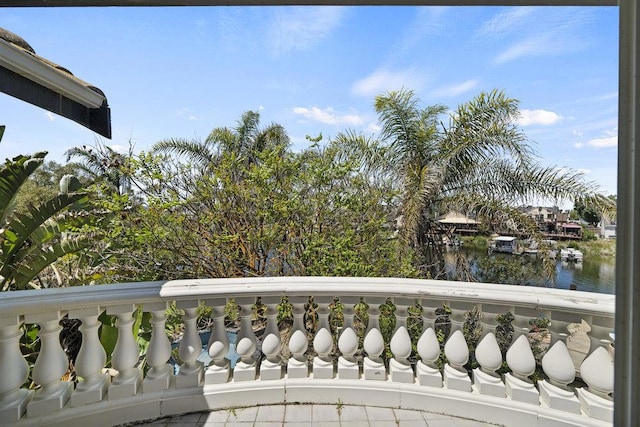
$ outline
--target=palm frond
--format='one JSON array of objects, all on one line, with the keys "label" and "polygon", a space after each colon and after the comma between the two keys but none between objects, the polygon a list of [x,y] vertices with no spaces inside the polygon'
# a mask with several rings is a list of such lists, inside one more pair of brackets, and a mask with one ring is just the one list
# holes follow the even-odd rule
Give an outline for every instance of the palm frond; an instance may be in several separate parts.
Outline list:
[{"label": "palm frond", "polygon": [[153,153],[173,154],[186,157],[187,159],[200,166],[207,166],[214,163],[217,157],[215,153],[211,151],[207,143],[203,143],[198,140],[190,140],[178,138],[171,138],[160,141],[153,145],[152,150]]}]

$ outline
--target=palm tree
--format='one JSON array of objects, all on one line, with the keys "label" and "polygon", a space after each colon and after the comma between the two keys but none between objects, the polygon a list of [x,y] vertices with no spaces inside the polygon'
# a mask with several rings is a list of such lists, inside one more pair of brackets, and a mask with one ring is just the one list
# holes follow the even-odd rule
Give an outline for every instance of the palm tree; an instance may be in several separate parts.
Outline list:
[{"label": "palm tree", "polygon": [[435,279],[444,275],[444,263],[440,244],[446,232],[437,221],[437,216],[453,209],[478,215],[490,220],[499,221],[510,218],[524,231],[535,235],[536,231],[529,219],[520,214],[516,207],[535,198],[550,199],[557,201],[579,199],[603,209],[612,209],[612,203],[597,193],[598,187],[594,184],[585,182],[581,174],[570,170],[539,166],[535,160],[535,155],[524,134],[517,124],[518,101],[508,97],[501,91],[482,93],[469,102],[461,105],[449,117],[451,122],[447,127],[438,120],[447,109],[441,104],[420,109],[418,97],[411,90],[399,90],[376,96],[375,106],[382,127],[380,136],[387,148],[386,160],[376,164],[386,170],[400,190],[401,236],[418,252],[422,270]]},{"label": "palm tree", "polygon": [[248,111],[243,113],[235,128],[220,127],[213,129],[205,141],[181,139],[165,139],[153,145],[153,151],[169,154],[175,154],[185,157],[197,168],[213,168],[218,164],[222,156],[230,156],[238,164],[246,167],[258,161],[258,154],[268,149],[279,148],[283,151],[289,146],[290,142],[285,130],[281,125],[273,124],[265,128],[260,128],[260,112]]},{"label": "palm tree", "polygon": [[79,162],[70,163],[70,166],[74,167],[88,175],[95,182],[101,182],[106,184],[108,189],[120,195],[130,193],[131,189],[131,184],[130,173],[128,173],[128,165],[131,154],[127,155],[120,153],[103,143],[97,140],[94,146],[86,145],[79,147],[73,147],[65,152],[67,163],[73,158],[81,159]]}]

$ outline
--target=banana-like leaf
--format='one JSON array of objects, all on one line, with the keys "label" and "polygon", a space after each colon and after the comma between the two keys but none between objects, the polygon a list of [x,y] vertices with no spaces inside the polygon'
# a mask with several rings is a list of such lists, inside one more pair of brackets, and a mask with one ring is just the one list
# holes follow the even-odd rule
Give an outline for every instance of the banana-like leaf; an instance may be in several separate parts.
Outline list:
[{"label": "banana-like leaf", "polygon": [[50,240],[64,230],[54,224],[44,224],[59,214],[69,206],[75,203],[88,200],[86,195],[81,193],[73,194],[60,194],[48,201],[36,207],[29,207],[29,215],[16,213],[11,219],[3,234],[2,251],[0,254],[0,259],[5,265],[10,264],[15,255],[25,244],[34,245],[41,245]]},{"label": "banana-like leaf", "polygon": [[[91,242],[84,235],[78,238],[67,240],[57,243],[48,248],[40,250],[35,254],[17,266],[13,279],[13,288],[18,289],[25,289],[29,287],[32,280],[45,268],[61,257],[78,252],[91,246]],[[9,283],[5,283],[3,287],[7,287]]]},{"label": "banana-like leaf", "polygon": [[0,169],[0,228],[5,224],[8,216],[13,210],[15,206],[15,198],[20,188],[33,172],[43,163],[46,152],[42,152],[29,156],[22,155],[7,161]]}]

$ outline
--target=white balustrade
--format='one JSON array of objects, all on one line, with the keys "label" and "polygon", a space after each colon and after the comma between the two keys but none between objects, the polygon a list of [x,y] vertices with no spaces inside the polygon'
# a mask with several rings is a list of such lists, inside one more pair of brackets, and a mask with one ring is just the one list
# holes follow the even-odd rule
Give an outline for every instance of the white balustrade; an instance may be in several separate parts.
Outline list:
[{"label": "white balustrade", "polygon": [[359,302],[359,297],[344,297],[340,299],[344,305],[343,310],[344,324],[338,340],[338,347],[341,354],[338,359],[338,378],[343,379],[358,379],[360,375],[360,370],[358,362],[355,358],[355,354],[358,350],[358,337],[353,327],[353,320],[355,312],[353,306]]},{"label": "white balustrade", "polygon": [[21,387],[28,377],[29,371],[29,367],[20,350],[20,338],[23,334],[19,328],[21,323],[17,315],[12,318],[8,317],[0,317],[0,371],[2,374],[0,378],[0,420],[5,420],[9,423],[16,423],[26,411],[26,406],[32,396],[33,391],[25,389],[21,389]]},{"label": "white balustrade", "polygon": [[165,331],[167,302],[145,304],[144,309],[151,313],[151,323],[152,327],[151,338],[147,349],[146,360],[150,368],[143,382],[143,393],[152,392],[165,390],[169,388],[173,379],[173,367],[167,362],[171,356],[171,344]]},{"label": "white balustrade", "polygon": [[441,350],[435,329],[436,310],[442,307],[442,303],[436,300],[425,299],[421,300],[422,307],[423,331],[417,343],[417,349],[420,359],[416,364],[416,375],[419,384],[434,387],[443,387],[442,375],[436,363],[440,356]]},{"label": "white balustrade", "polygon": [[306,356],[306,352],[308,347],[308,337],[304,323],[305,305],[308,301],[308,297],[301,297],[290,297],[288,301],[292,304],[293,320],[292,332],[289,341],[289,349],[291,356],[288,361],[287,370],[288,377],[293,378],[306,378],[308,375],[308,364]]},{"label": "white balustrade", "polygon": [[69,312],[69,317],[72,318],[80,319],[82,323],[79,329],[82,334],[82,344],[76,359],[75,366],[76,371],[79,381],[77,386],[71,397],[71,406],[82,406],[94,402],[98,402],[104,399],[106,395],[110,380],[109,376],[102,372],[106,362],[106,353],[99,339],[98,331],[101,324],[98,319],[102,311],[99,307],[89,308],[90,309],[76,310]]},{"label": "white balustrade", "polygon": [[481,394],[499,397],[505,397],[506,392],[504,383],[500,375],[496,373],[502,366],[503,360],[501,350],[496,338],[497,316],[505,312],[504,307],[488,304],[482,304],[481,308],[482,316],[482,337],[476,346],[475,353],[476,360],[481,367],[473,369],[473,387]]},{"label": "white balustrade", "polygon": [[379,320],[380,316],[380,306],[387,300],[383,297],[368,297],[365,302],[369,305],[368,314],[368,322],[364,337],[363,347],[366,355],[363,359],[363,374],[365,380],[377,380],[381,381],[386,380],[386,368],[383,360],[381,356],[385,349],[384,339],[381,332]]},{"label": "white balustrade", "polygon": [[237,338],[236,347],[236,351],[240,357],[234,369],[234,381],[250,381],[256,379],[256,358],[254,357],[257,347],[257,340],[252,325],[252,317],[253,313],[252,306],[255,302],[255,299],[250,297],[237,298],[236,302],[240,307],[240,330]]},{"label": "white balustrade", "polygon": [[106,312],[111,315],[117,315],[116,326],[118,330],[118,336],[112,357],[112,366],[117,371],[117,375],[113,378],[108,391],[108,399],[113,400],[136,395],[139,390],[142,383],[142,372],[137,366],[139,359],[139,352],[136,340],[133,335],[133,326],[134,322],[133,315],[136,310],[136,306],[132,304],[109,307]]},{"label": "white balustrade", "polygon": [[326,296],[314,298],[314,302],[318,305],[317,309],[318,317],[318,329],[314,338],[313,345],[316,355],[313,360],[313,379],[332,379],[334,376],[334,367],[333,358],[334,342],[329,323],[329,304],[333,302],[333,298]]},{"label": "white balustrade", "polygon": [[536,366],[536,360],[527,337],[529,330],[529,319],[537,317],[537,312],[533,309],[525,307],[513,307],[514,322],[512,322],[514,330],[513,337],[513,342],[506,354],[506,361],[508,366],[512,372],[505,374],[504,378],[507,396],[513,400],[537,405],[539,402],[539,393],[533,382],[529,377],[535,372]]},{"label": "white balustrade", "polygon": [[403,298],[395,298],[394,301],[396,308],[395,314],[396,320],[396,327],[390,342],[390,347],[393,357],[389,362],[390,377],[393,382],[410,383],[414,382],[414,375],[412,366],[408,359],[411,355],[412,349],[411,339],[407,328],[408,306],[413,304],[414,300]]},{"label": "white balustrade", "polygon": [[444,351],[448,362],[444,365],[443,380],[445,386],[450,389],[464,391],[471,391],[472,384],[466,369],[464,367],[467,363],[469,359],[469,352],[467,343],[463,333],[464,315],[473,306],[468,302],[461,302],[453,301],[448,304],[451,310],[451,330],[450,335],[445,344]]},{"label": "white balustrade", "polygon": [[281,340],[280,333],[277,322],[277,307],[281,300],[281,297],[262,297],[262,302],[266,307],[267,326],[264,332],[264,336],[261,349],[265,357],[260,364],[260,380],[274,380],[282,378],[282,365],[280,356],[281,350]]},{"label": "white balustrade", "polygon": [[178,309],[184,310],[185,314],[183,315],[184,331],[179,347],[178,355],[182,362],[178,373],[175,378],[175,383],[177,388],[197,387],[202,383],[204,374],[203,363],[197,360],[202,351],[202,345],[197,326],[197,316],[198,300],[188,300],[186,301],[179,301],[176,305]]},{"label": "white balustrade", "polygon": [[[613,327],[613,297],[576,292],[495,285],[392,279],[302,278],[271,278],[267,279],[221,279],[112,285],[38,292],[12,292],[0,296],[4,312],[0,320],[0,421],[18,425],[63,424],[72,419],[85,420],[95,411],[98,424],[122,423],[173,413],[201,410],[199,405],[229,407],[313,396],[316,389],[317,396],[343,401],[363,393],[382,393],[375,402],[403,402],[403,406],[445,411],[459,416],[469,415],[459,403],[467,399],[479,413],[484,421],[500,423],[526,416],[533,423],[567,425],[605,425],[613,419],[613,345],[610,337]],[[70,367],[59,342],[61,317],[81,319],[82,344],[75,362],[78,383],[60,380]],[[39,390],[27,389],[28,365],[20,350],[21,325],[39,325],[40,352],[30,375]],[[175,376],[170,343],[165,329],[170,304],[185,312],[181,320],[185,328],[177,351],[180,365]],[[228,336],[225,327],[225,304],[232,299],[240,306],[240,329],[235,343],[239,359],[231,374]],[[198,330],[198,304],[202,299],[211,310],[212,327],[206,350],[213,361],[205,369],[198,359],[204,348]],[[541,360],[537,362],[529,339],[531,319],[549,318],[549,348],[543,343]],[[100,341],[101,312],[115,316],[118,335],[112,354],[107,354]],[[567,325],[589,326],[589,349],[584,360],[575,357]],[[292,305],[293,323],[288,342],[282,343],[278,326],[278,306],[284,295]],[[395,306],[395,327],[388,343],[391,357],[386,354],[381,322],[381,307],[389,298]],[[466,313],[477,307],[482,331],[473,354],[469,350],[465,329]],[[497,316],[512,312],[513,339],[504,357],[500,347]],[[422,332],[411,337],[408,326],[409,310],[417,301],[422,310]],[[343,306],[344,323],[335,337],[328,322],[334,298]],[[362,301],[368,305],[366,326],[361,349],[354,308]],[[257,301],[265,307],[266,327],[258,341],[252,322]],[[149,345],[138,347],[137,328],[144,313],[150,313]],[[305,322],[306,308],[312,296],[317,322]],[[444,303],[450,310],[449,323],[435,324]],[[539,366],[548,379],[534,382],[531,377]],[[114,378],[104,374],[109,355]],[[438,339],[438,331],[449,331],[443,346]],[[399,393],[405,397],[385,398],[385,393]],[[578,376],[588,387],[575,386]],[[412,339],[417,340],[415,356],[412,352]],[[146,362],[144,381],[140,361]],[[282,358],[285,349],[290,355],[285,363]],[[148,412],[156,398],[156,412]],[[311,341],[314,355],[307,355]],[[510,372],[500,376],[506,364]],[[479,367],[470,370],[470,360]],[[347,390],[363,392],[346,394]]]},{"label": "white balustrade", "polygon": [[230,365],[229,361],[226,357],[230,346],[224,322],[225,314],[226,299],[222,298],[206,300],[206,305],[211,307],[213,324],[207,346],[208,353],[212,360],[205,373],[205,384],[215,384],[226,383],[230,376]]},{"label": "white balustrade", "polygon": [[35,392],[33,397],[27,405],[27,416],[34,417],[62,409],[70,397],[73,389],[73,383],[61,380],[61,377],[68,371],[68,360],[60,344],[59,336],[62,328],[59,324],[61,316],[59,311],[24,316],[26,323],[37,323],[41,327],[38,335],[41,342],[40,351],[32,372],[33,381],[42,387]]},{"label": "white balustrade", "polygon": [[575,380],[575,367],[573,361],[566,345],[567,339],[567,326],[571,323],[577,323],[581,321],[580,317],[566,312],[548,313],[550,320],[550,346],[542,359],[542,367],[545,373],[549,377],[549,381],[543,380],[538,383],[541,401],[551,408],[557,409],[578,414],[581,410],[580,403],[572,389],[567,386]]}]

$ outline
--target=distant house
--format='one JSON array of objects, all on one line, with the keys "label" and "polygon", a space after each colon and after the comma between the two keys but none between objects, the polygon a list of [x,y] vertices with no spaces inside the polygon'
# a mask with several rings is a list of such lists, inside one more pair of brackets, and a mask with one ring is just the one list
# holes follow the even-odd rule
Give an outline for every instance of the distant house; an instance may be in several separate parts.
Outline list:
[{"label": "distant house", "polygon": [[475,219],[465,215],[459,212],[452,211],[444,215],[439,217],[437,221],[443,226],[455,229],[454,233],[463,234],[474,234],[478,232],[478,228],[481,222]]},{"label": "distant house", "polygon": [[537,225],[540,231],[549,232],[555,231],[557,227],[557,223],[567,222],[567,214],[562,212],[557,206],[550,207],[538,206],[528,206],[521,208],[521,211],[524,215],[532,219]]},{"label": "distant house", "polygon": [[566,222],[568,223],[564,223],[560,224],[560,230],[563,234],[570,235],[574,235],[578,237],[582,237],[582,227],[580,224],[576,223]]}]

